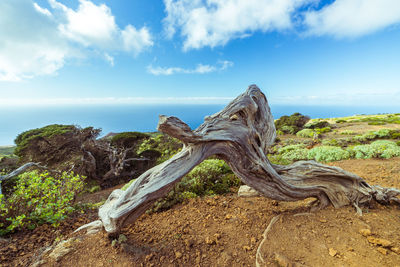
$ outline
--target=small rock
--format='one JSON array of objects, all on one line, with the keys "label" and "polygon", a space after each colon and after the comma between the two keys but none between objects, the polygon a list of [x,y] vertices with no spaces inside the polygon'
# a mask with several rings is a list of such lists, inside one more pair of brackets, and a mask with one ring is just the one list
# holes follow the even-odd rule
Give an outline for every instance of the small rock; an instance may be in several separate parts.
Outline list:
[{"label": "small rock", "polygon": [[252,188],[246,185],[241,185],[238,191],[238,196],[245,197],[259,196],[260,195],[259,192]]},{"label": "small rock", "polygon": [[206,237],[205,240],[206,244],[211,245],[216,243],[217,242],[213,239],[209,237]]},{"label": "small rock", "polygon": [[184,241],[187,248],[189,248],[193,246],[194,242],[192,239],[187,239]]},{"label": "small rock", "polygon": [[370,229],[361,229],[359,230],[360,234],[361,234],[366,237],[372,235],[372,233]]},{"label": "small rock", "polygon": [[183,256],[181,252],[175,252],[175,256],[178,260],[179,259]]},{"label": "small rock", "polygon": [[329,248],[329,255],[333,257],[337,255],[337,251],[335,249],[331,248]]},{"label": "small rock", "polygon": [[275,253],[275,260],[279,267],[290,267],[292,265],[289,259],[285,256],[281,254],[277,253]]},{"label": "small rock", "polygon": [[148,254],[150,255],[146,255],[145,260],[146,261],[150,261],[154,256],[154,254]]},{"label": "small rock", "polygon": [[248,246],[243,246],[243,248],[245,251],[249,251],[252,249]]},{"label": "small rock", "polygon": [[390,249],[394,252],[398,254],[400,253],[400,248],[396,247],[391,247]]},{"label": "small rock", "polygon": [[328,221],[325,219],[320,219],[319,221],[323,223],[326,223]]},{"label": "small rock", "polygon": [[383,247],[390,247],[392,246],[392,242],[388,240],[380,238],[376,238],[372,236],[368,236],[367,239],[369,242],[375,245],[379,245]]},{"label": "small rock", "polygon": [[386,249],[382,247],[378,247],[377,249],[381,254],[386,255],[387,255],[388,252],[387,249]]}]

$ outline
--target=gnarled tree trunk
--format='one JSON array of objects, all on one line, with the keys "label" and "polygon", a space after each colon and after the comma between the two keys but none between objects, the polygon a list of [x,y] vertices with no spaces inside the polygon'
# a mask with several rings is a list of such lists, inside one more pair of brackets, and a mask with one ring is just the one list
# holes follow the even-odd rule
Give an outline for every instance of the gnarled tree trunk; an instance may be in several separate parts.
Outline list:
[{"label": "gnarled tree trunk", "polygon": [[359,205],[368,204],[374,199],[379,202],[387,204],[391,201],[400,202],[397,197],[400,193],[397,189],[390,189],[369,185],[361,178],[356,175],[335,167],[326,166],[312,161],[300,161],[288,166],[283,166],[271,164],[266,155],[267,148],[273,143],[276,136],[276,132],[272,115],[265,96],[256,85],[251,85],[243,94],[239,96],[220,112],[205,118],[205,122],[193,131],[184,123],[175,117],[160,116],[158,130],[182,141],[185,145],[183,150],[167,161],[149,170],[140,176],[126,191],[118,190],[113,191],[106,202],[99,210],[99,216],[106,231],[111,234],[116,233],[126,224],[134,221],[142,214],[159,198],[163,196],[186,174],[198,164],[209,156],[216,155],[227,162],[234,172],[243,182],[252,187],[268,198],[285,201],[295,201],[314,196],[319,202],[319,209],[331,204],[336,207],[353,204],[360,212]]}]

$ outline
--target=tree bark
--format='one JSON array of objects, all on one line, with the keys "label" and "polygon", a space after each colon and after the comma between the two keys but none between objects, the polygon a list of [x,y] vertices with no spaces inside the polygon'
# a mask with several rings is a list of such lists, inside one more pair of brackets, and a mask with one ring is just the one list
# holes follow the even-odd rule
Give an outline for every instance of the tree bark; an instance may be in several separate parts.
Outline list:
[{"label": "tree bark", "polygon": [[186,174],[198,164],[210,156],[215,155],[226,161],[236,175],[246,184],[255,189],[268,198],[284,201],[295,201],[314,196],[318,201],[318,208],[323,208],[330,204],[337,208],[346,205],[354,205],[360,213],[359,205],[368,205],[373,199],[386,205],[391,201],[400,202],[397,197],[400,193],[397,189],[369,185],[360,177],[336,167],[327,166],[311,161],[300,161],[288,166],[283,166],[271,164],[266,155],[268,147],[274,142],[276,135],[274,123],[266,97],[257,86],[251,85],[243,94],[239,96],[220,112],[205,118],[205,122],[193,131],[186,124],[175,117],[160,116],[158,130],[182,141],[185,145],[183,150],[167,161],[149,170],[140,176],[126,191],[118,190],[113,191],[106,202],[99,210],[99,216],[106,231],[111,234],[118,233],[123,226],[134,221],[142,214],[159,198],[163,196]]}]

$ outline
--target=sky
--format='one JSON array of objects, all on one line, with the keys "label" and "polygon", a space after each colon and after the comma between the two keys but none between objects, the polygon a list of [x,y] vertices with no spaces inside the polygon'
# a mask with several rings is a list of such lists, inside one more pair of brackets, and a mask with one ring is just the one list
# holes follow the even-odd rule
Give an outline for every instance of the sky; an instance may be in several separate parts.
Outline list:
[{"label": "sky", "polygon": [[332,0],[328,1],[306,0],[115,0],[0,0],[0,106],[16,107],[21,106],[121,104],[208,104],[225,103],[240,94],[251,84],[257,84],[266,95],[271,104],[298,105],[381,105],[397,106],[400,100],[400,0]]}]

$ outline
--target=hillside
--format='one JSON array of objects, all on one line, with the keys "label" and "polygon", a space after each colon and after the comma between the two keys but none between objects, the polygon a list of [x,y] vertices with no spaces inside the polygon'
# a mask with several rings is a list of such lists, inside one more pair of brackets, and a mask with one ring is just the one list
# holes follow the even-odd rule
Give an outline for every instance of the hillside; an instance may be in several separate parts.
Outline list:
[{"label": "hillside", "polygon": [[[353,206],[339,209],[329,208],[311,213],[309,206],[312,199],[295,202],[276,202],[263,197],[237,197],[236,188],[232,187],[232,193],[191,198],[164,211],[146,214],[133,224],[126,227],[117,240],[111,240],[102,232],[87,236],[72,232],[79,226],[96,219],[96,209],[87,209],[83,212],[76,213],[56,228],[46,225],[40,226],[31,232],[26,230],[1,239],[0,266],[28,266],[32,264],[39,266],[255,266],[257,261],[262,266],[400,266],[400,211],[396,206],[382,206],[376,203],[373,207],[363,208],[363,216],[358,216]],[[398,118],[396,113],[376,116],[363,116],[329,119],[330,129],[315,135],[320,130],[314,129],[312,135],[306,136],[284,133],[278,136],[279,140],[270,151],[270,159],[281,164],[311,156],[333,166],[337,166],[361,176],[370,184],[400,188],[400,158],[397,154],[400,125],[393,118]],[[79,197],[77,201],[98,204],[108,196],[112,188],[94,193],[87,193]],[[66,244],[66,255],[54,259],[46,248],[63,240],[69,240]],[[319,147],[328,147],[327,150],[312,150]],[[272,220],[274,223],[266,230]],[[372,144],[378,142],[379,147]]]}]

